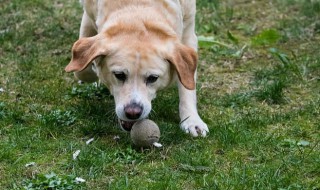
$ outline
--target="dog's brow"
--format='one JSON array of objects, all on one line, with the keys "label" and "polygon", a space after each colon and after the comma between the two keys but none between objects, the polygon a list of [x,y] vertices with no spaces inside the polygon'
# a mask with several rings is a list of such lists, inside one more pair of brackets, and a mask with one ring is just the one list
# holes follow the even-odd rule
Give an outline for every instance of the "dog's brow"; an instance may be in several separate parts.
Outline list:
[{"label": "dog's brow", "polygon": [[110,70],[112,71],[110,72],[115,73],[123,73],[128,74],[129,73],[128,69],[118,68],[116,67]]}]

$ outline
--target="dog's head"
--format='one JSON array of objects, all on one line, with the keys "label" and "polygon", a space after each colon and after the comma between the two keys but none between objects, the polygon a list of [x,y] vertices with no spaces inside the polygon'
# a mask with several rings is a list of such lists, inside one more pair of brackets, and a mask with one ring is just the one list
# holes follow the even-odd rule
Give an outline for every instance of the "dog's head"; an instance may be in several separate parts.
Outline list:
[{"label": "dog's head", "polygon": [[109,89],[115,100],[116,106],[116,113],[120,120],[123,129],[130,131],[134,122],[147,117],[151,110],[151,102],[156,96],[157,91],[164,88],[170,84],[173,78],[177,75],[182,84],[188,89],[194,89],[195,85],[194,74],[196,69],[197,55],[195,51],[191,48],[181,44],[177,38],[164,31],[160,28],[150,27],[143,31],[130,31],[130,28],[111,28],[106,31],[95,36],[86,38],[80,38],[74,45],[72,49],[73,56],[71,61],[65,69],[68,72],[78,72],[83,70],[93,61],[95,61],[96,72],[99,78]]}]

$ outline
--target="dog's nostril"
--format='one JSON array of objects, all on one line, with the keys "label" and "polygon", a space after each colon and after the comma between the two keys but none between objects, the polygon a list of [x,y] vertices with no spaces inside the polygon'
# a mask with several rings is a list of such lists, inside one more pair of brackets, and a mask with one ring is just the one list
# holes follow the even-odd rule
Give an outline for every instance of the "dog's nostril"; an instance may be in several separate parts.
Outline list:
[{"label": "dog's nostril", "polygon": [[141,115],[143,111],[143,107],[138,104],[135,103],[125,106],[124,110],[125,114],[128,119],[138,119]]}]

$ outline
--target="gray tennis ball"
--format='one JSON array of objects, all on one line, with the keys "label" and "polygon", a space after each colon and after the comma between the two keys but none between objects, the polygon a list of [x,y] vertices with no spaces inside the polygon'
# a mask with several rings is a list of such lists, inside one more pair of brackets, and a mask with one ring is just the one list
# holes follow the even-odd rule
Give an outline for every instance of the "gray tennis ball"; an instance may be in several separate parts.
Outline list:
[{"label": "gray tennis ball", "polygon": [[159,128],[156,123],[151,120],[147,119],[143,119],[135,123],[132,128],[130,134],[132,140],[135,145],[139,147],[150,147],[152,146],[159,141],[160,136],[160,132]]}]

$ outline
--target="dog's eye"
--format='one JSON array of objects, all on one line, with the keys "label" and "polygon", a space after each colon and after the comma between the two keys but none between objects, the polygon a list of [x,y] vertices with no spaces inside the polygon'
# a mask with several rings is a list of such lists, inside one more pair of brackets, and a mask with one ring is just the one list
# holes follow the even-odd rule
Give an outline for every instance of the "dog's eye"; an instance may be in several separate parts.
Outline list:
[{"label": "dog's eye", "polygon": [[125,81],[127,78],[126,74],[122,72],[113,72],[114,76],[119,80],[123,82],[125,82]]},{"label": "dog's eye", "polygon": [[160,76],[155,75],[151,75],[146,78],[146,83],[149,84],[156,82],[159,77]]}]

